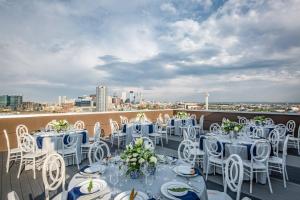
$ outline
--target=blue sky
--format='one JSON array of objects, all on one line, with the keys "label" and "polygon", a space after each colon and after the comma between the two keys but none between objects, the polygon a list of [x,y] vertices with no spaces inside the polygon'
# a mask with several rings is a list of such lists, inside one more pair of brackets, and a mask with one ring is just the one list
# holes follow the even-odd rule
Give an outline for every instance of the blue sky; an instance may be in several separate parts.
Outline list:
[{"label": "blue sky", "polygon": [[204,101],[204,92],[210,92],[210,101],[300,101],[300,2],[296,0],[257,1],[253,0],[244,1],[238,0],[176,0],[172,1],[144,0],[119,1],[113,0],[96,0],[78,1],[74,0],[32,1],[12,1],[0,0],[0,94],[23,94],[26,100],[55,101],[60,94],[75,97],[85,94],[95,93],[95,87],[100,84],[108,85],[110,93],[133,90],[142,92],[147,100],[171,100]]}]

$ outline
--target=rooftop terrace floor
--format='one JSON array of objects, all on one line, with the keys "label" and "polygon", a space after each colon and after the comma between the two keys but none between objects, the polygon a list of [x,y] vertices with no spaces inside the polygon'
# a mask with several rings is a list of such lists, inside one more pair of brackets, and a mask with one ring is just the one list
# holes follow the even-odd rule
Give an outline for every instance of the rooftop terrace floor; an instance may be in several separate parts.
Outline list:
[{"label": "rooftop terrace floor", "polygon": [[[287,168],[290,181],[286,183],[288,188],[284,189],[281,175],[275,174],[271,175],[271,181],[274,193],[272,194],[269,193],[268,185],[256,184],[254,182],[253,194],[249,195],[249,182],[245,181],[243,183],[242,192],[242,196],[247,196],[252,199],[273,200],[297,199],[296,197],[300,195],[300,157],[293,151],[289,151],[288,162],[288,166]],[[3,200],[7,199],[7,193],[13,190],[16,191],[20,198],[24,200],[31,200],[33,199],[40,200],[44,199],[44,187],[41,175],[41,171],[38,171],[36,180],[33,179],[33,175],[31,170],[22,172],[20,179],[17,179],[18,164],[13,164],[8,174],[5,170],[6,160],[6,152],[0,152],[0,179],[1,183],[0,190],[0,199]],[[172,137],[166,145],[162,148],[159,146],[156,147],[156,151],[161,154],[177,156],[177,148],[181,138],[176,137]],[[207,182],[207,188],[222,191],[223,187],[221,184],[221,178],[220,174],[215,176],[209,176],[209,180]],[[76,165],[66,167],[66,186],[68,184],[74,174],[78,171]],[[87,165],[87,160],[83,160],[81,167]],[[234,200],[235,198],[235,194],[230,194]]]}]

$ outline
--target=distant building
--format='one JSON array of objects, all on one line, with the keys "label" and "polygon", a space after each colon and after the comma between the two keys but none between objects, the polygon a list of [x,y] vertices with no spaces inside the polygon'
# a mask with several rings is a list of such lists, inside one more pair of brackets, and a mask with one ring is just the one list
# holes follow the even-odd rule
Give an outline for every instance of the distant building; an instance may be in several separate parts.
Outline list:
[{"label": "distant building", "polygon": [[100,86],[96,87],[96,111],[98,112],[102,112],[107,111],[108,102],[107,93],[107,87],[103,86]]},{"label": "distant building", "polygon": [[126,92],[122,92],[121,95],[121,99],[123,102],[124,104],[127,98],[127,93]]},{"label": "distant building", "polygon": [[21,107],[22,106],[23,98],[22,96],[18,95],[4,95],[0,96],[0,107],[9,107],[13,110],[17,110],[16,109]]},{"label": "distant building", "polygon": [[67,103],[67,97],[65,96],[59,96],[58,99],[58,103],[60,107],[61,105]]},{"label": "distant building", "polygon": [[135,96],[133,91],[130,91],[129,94],[129,101],[130,103],[134,103],[135,101]]}]

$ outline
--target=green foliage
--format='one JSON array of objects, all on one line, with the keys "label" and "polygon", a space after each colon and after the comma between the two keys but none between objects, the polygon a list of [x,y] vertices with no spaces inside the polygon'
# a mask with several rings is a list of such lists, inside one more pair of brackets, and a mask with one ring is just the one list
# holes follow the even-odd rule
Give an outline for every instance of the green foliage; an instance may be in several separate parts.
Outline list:
[{"label": "green foliage", "polygon": [[228,119],[222,121],[222,126],[221,126],[223,131],[227,133],[230,133],[228,132],[233,131],[237,133],[238,132],[240,132],[243,127],[243,125],[236,122],[233,122]]}]

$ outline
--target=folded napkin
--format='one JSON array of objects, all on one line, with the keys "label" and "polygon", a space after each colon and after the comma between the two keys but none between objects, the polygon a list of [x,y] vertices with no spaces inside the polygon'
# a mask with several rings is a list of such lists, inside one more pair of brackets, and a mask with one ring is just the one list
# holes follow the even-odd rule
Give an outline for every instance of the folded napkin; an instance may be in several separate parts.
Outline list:
[{"label": "folded napkin", "polygon": [[185,195],[183,196],[174,196],[177,198],[183,200],[200,200],[200,199],[196,193],[191,191],[187,191],[189,192]]},{"label": "folded napkin", "polygon": [[82,135],[82,144],[85,144],[87,141],[87,132],[85,131],[80,132],[78,133]]},{"label": "folded napkin", "polygon": [[80,191],[80,187],[78,186],[79,187],[75,187],[71,189],[68,193],[67,200],[75,200],[79,198],[81,196],[86,194],[81,193]]},{"label": "folded napkin", "polygon": [[36,138],[36,142],[39,149],[42,149],[43,145],[43,138],[45,137],[39,136]]},{"label": "folded napkin", "polygon": [[127,125],[125,123],[122,128],[122,132],[125,133],[126,133]]},{"label": "folded napkin", "polygon": [[91,166],[88,165],[80,169],[80,172],[86,173],[83,171]]}]

